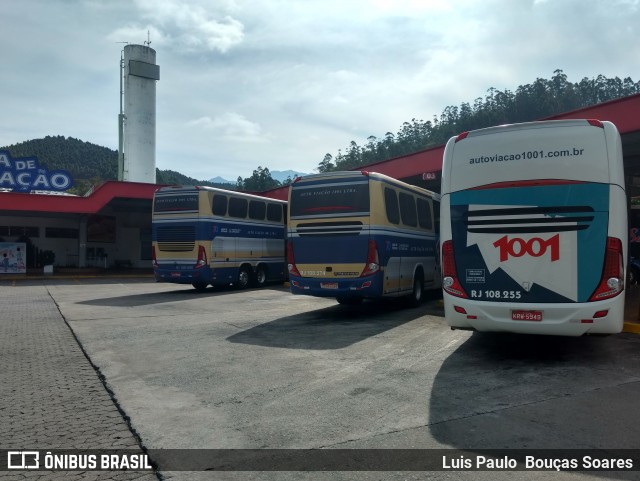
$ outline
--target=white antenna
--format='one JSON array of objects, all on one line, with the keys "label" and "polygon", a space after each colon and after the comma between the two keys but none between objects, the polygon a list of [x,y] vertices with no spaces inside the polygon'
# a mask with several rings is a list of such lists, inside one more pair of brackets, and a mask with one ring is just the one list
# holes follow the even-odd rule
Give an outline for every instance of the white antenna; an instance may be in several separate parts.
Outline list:
[{"label": "white antenna", "polygon": [[150,33],[148,29],[148,37],[147,41],[143,42],[143,43],[149,47],[151,43],[150,38]]},{"label": "white antenna", "polygon": [[[120,105],[120,111],[118,117],[118,165],[117,169],[119,182],[123,180],[124,164],[124,154],[123,150],[124,124],[125,117],[123,109],[123,100],[124,92],[123,88],[124,66],[124,50],[121,50],[120,69],[120,91],[119,95]],[[128,42],[115,42],[122,44],[128,44]]]}]

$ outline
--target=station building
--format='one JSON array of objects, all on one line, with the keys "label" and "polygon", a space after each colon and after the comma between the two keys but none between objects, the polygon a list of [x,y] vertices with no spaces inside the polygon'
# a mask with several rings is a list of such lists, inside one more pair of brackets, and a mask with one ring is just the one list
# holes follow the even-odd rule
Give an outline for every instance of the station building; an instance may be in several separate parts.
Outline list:
[{"label": "station building", "polygon": [[[151,218],[153,194],[159,186],[152,183],[117,181],[107,181],[83,197],[39,192],[0,192],[0,242],[24,242],[27,246],[26,265],[32,268],[40,267],[39,252],[52,251],[55,256],[54,265],[63,268],[111,268],[118,267],[151,268]],[[630,202],[630,253],[640,252],[640,214],[636,218],[631,199],[640,195],[640,94],[549,117],[550,120],[589,118],[613,122],[621,133],[626,177],[626,187]],[[378,172],[439,193],[444,145],[358,168]],[[287,200],[288,186],[260,193],[266,197]]]}]

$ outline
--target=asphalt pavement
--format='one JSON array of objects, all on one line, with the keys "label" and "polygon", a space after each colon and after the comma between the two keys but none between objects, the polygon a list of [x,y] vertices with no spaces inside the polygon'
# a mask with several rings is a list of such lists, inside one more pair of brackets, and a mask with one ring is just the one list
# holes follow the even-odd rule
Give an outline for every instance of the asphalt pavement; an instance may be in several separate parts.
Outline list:
[{"label": "asphalt pavement", "polygon": [[[137,287],[123,279],[84,280],[72,278],[55,281],[37,279],[0,281],[0,450],[58,449],[129,450],[141,453],[163,447],[344,447],[348,448],[413,447],[454,448],[527,446],[630,447],[640,440],[632,407],[638,395],[637,343],[634,335],[578,340],[480,336],[447,329],[440,315],[425,305],[416,311],[368,305],[362,310],[346,310],[325,300],[291,296],[282,289],[198,293],[185,286],[156,284],[146,278]],[[0,479],[11,479],[211,479],[209,473],[157,473],[146,471],[21,471],[0,471]],[[357,473],[324,473],[230,473],[223,479],[425,479],[423,474]],[[498,479],[495,472],[430,474],[431,479]],[[559,479],[554,472],[517,473],[518,479]],[[585,479],[574,473],[563,473],[562,479]]]}]

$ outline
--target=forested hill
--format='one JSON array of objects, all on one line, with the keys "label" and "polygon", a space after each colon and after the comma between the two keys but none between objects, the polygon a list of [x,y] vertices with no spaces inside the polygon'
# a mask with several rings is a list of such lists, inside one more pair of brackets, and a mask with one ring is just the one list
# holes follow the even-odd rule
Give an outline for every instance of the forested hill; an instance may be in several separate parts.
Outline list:
[{"label": "forested hill", "polygon": [[416,152],[445,143],[451,137],[461,132],[497,125],[537,120],[574,110],[635,94],[640,93],[640,81],[635,82],[629,77],[622,79],[617,77],[611,78],[601,75],[590,79],[585,77],[578,82],[570,82],[562,70],[555,70],[551,79],[538,78],[532,83],[518,86],[516,90],[489,88],[484,98],[480,97],[471,102],[463,102],[458,106],[447,106],[438,118],[435,114],[431,120],[419,120],[414,118],[409,122],[404,122],[396,134],[387,131],[384,138],[369,137],[366,144],[362,146],[353,141],[343,150],[339,150],[334,158],[329,152],[318,165],[318,171],[346,170]]},{"label": "forested hill", "polygon": [[[533,83],[518,86],[515,91],[490,88],[484,98],[478,97],[472,103],[463,102],[458,106],[447,106],[439,116],[426,121],[414,119],[403,123],[397,133],[387,132],[382,140],[370,135],[365,146],[360,146],[353,140],[344,151],[339,150],[335,157],[327,153],[316,169],[320,172],[350,169],[376,162],[412,153],[445,143],[450,137],[464,131],[502,124],[536,120],[573,110],[631,95],[640,93],[640,82],[635,82],[630,78],[610,78],[600,75],[592,79],[584,78],[578,82],[570,82],[562,70],[555,70],[552,79],[537,78]],[[74,178],[76,185],[71,192],[82,195],[92,186],[106,180],[115,180],[117,176],[117,151],[69,137],[59,136],[48,136],[43,139],[36,139],[0,148],[9,151],[12,157],[37,157],[38,161],[49,170],[60,169],[67,170]],[[259,166],[250,178],[239,178],[235,186],[227,184],[216,184],[191,178],[172,170],[157,170],[157,184],[207,185],[229,189],[234,188],[256,192],[283,185],[272,178],[268,167]]]},{"label": "forested hill", "polygon": [[[42,139],[35,139],[0,148],[9,152],[12,158],[36,157],[40,165],[45,167],[49,170],[55,170],[59,169],[68,171],[74,179],[75,185],[69,192],[82,195],[92,187],[106,180],[117,180],[117,151],[70,137],[58,136],[47,136]],[[228,184],[217,184],[188,177],[176,171],[156,169],[156,183],[161,184],[204,185],[229,188]]]}]

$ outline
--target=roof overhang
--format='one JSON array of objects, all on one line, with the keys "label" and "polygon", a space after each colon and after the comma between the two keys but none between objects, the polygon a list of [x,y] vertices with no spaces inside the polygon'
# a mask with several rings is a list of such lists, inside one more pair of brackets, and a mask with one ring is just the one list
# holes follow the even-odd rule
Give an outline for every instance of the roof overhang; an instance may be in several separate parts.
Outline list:
[{"label": "roof overhang", "polygon": [[0,193],[0,211],[40,213],[63,213],[86,214],[96,214],[115,199],[138,199],[151,202],[154,192],[162,185],[132,182],[106,181],[88,195],[83,197],[67,196],[51,194],[36,194],[9,192]]}]

